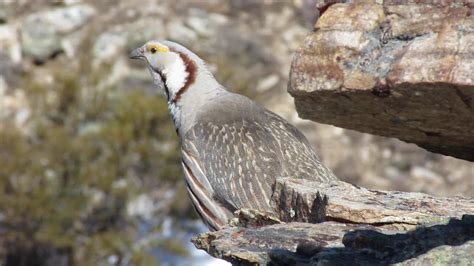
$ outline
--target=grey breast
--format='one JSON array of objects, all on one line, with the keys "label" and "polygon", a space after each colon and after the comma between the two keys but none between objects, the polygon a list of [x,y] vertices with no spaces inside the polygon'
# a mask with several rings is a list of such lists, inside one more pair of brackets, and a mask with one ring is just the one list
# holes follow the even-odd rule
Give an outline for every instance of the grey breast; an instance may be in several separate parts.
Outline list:
[{"label": "grey breast", "polygon": [[265,211],[270,211],[270,200],[272,193],[272,187],[277,177],[289,177],[325,181],[337,179],[330,170],[321,164],[317,156],[302,133],[279,116],[259,106],[243,96],[233,94],[226,99],[220,99],[218,104],[210,107],[200,115],[200,119],[184,136],[182,144],[183,154],[195,160],[188,160],[188,170],[199,172],[194,179],[199,179],[201,190],[207,190],[207,195],[213,199],[218,208],[224,208],[230,211],[240,208],[250,208]]}]

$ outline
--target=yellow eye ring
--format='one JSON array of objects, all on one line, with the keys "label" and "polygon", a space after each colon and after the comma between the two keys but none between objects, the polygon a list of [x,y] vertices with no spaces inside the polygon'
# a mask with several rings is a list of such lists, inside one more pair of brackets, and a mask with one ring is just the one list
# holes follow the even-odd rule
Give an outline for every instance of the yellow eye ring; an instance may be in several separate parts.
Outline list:
[{"label": "yellow eye ring", "polygon": [[168,52],[169,50],[169,48],[167,47],[155,44],[151,44],[147,46],[146,50],[151,53],[154,54],[158,52]]}]

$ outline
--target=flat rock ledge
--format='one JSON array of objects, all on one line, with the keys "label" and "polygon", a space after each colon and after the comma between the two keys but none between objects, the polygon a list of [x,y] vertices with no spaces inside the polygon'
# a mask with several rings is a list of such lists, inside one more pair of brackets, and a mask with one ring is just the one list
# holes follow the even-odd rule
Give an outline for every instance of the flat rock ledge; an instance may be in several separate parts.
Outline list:
[{"label": "flat rock ledge", "polygon": [[[406,0],[392,1],[375,1],[383,4],[358,1],[325,5],[313,32],[306,39],[295,55],[292,64],[288,91],[294,98],[298,113],[303,118],[367,133],[396,138],[416,144],[430,151],[468,160],[474,162],[474,5],[469,1],[424,1],[432,4],[404,4]],[[408,1],[422,3],[423,1]]]},{"label": "flat rock ledge", "polygon": [[[399,263],[403,265],[428,264],[447,265],[469,265],[474,257],[474,198],[454,197],[444,198],[431,196],[421,193],[412,193],[369,190],[342,182],[321,183],[298,179],[279,178],[274,187],[274,193],[271,200],[276,212],[265,214],[250,210],[238,210],[236,219],[227,227],[215,232],[204,233],[192,239],[193,244],[217,258],[221,258],[235,265],[381,265]],[[311,223],[322,216],[323,223]]]}]

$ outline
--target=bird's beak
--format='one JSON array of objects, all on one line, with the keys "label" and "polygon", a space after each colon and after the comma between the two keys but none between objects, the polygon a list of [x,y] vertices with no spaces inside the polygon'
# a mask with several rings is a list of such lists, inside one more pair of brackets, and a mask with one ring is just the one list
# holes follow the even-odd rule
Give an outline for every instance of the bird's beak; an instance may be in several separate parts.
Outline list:
[{"label": "bird's beak", "polygon": [[143,48],[141,47],[139,48],[137,48],[132,51],[129,55],[130,58],[133,59],[139,59],[143,57],[144,57],[143,50]]}]

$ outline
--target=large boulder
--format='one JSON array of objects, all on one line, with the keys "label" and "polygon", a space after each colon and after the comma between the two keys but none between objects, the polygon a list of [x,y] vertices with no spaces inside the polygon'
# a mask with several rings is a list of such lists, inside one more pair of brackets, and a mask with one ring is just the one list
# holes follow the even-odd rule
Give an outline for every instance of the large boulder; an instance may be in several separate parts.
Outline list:
[{"label": "large boulder", "polygon": [[383,5],[374,3],[336,3],[326,8],[315,25],[315,31],[307,37],[300,49],[296,52],[292,65],[288,91],[294,97],[297,110],[302,118],[378,135],[398,138],[405,141],[414,143],[431,151],[464,159],[474,161],[474,19],[472,5],[448,1],[435,5],[426,4],[408,5],[399,4],[395,1],[385,1]]}]

